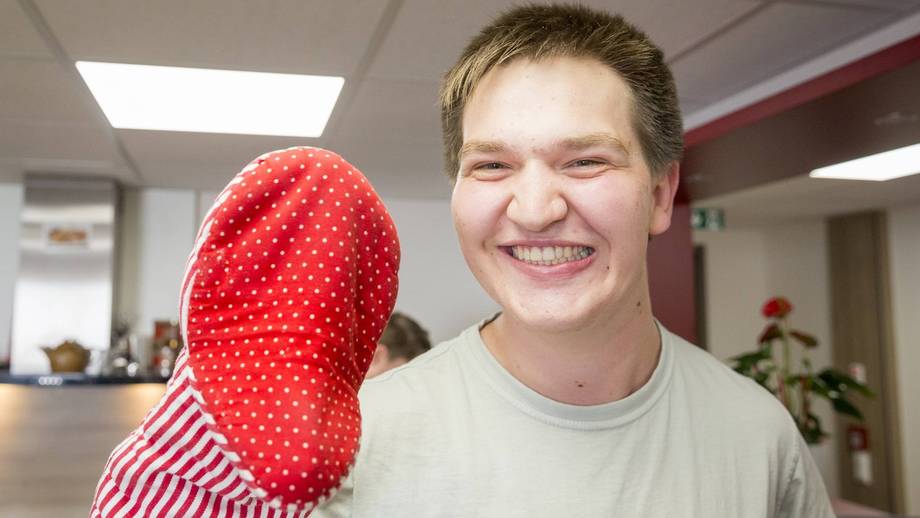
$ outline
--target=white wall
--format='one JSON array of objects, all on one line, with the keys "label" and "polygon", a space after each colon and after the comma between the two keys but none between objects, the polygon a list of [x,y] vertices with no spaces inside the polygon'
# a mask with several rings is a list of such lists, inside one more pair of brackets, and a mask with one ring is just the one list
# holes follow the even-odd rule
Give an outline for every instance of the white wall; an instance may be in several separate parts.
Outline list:
[{"label": "white wall", "polygon": [[917,402],[920,391],[920,376],[916,375],[920,363],[920,292],[920,205],[892,208],[888,212],[890,267],[894,327],[895,365],[897,370],[901,428],[900,432],[903,467],[904,492],[906,501],[906,513],[912,515],[920,514],[920,438],[920,406]]},{"label": "white wall", "polygon": [[[496,311],[497,307],[482,290],[466,266],[458,246],[451,220],[449,200],[385,199],[386,205],[398,227],[402,251],[399,295],[396,308],[414,318],[429,331],[433,344],[451,338],[466,327]],[[179,285],[187,256],[200,223],[218,193],[214,191],[201,192],[157,189],[145,189],[126,193],[125,227],[136,226],[136,232],[128,232],[123,241],[123,284],[129,285],[120,299],[120,313],[133,322],[141,334],[151,334],[153,319],[176,319]],[[132,279],[132,260],[138,264]],[[136,234],[136,243],[132,243],[131,234]]]},{"label": "white wall", "polygon": [[399,294],[396,309],[404,312],[416,320],[429,331],[433,344],[451,338],[470,325],[498,310],[498,306],[486,295],[468,269],[459,248],[450,213],[449,200],[425,200],[387,199],[385,202],[398,229],[402,253]]},{"label": "white wall", "polygon": [[20,215],[22,206],[23,190],[22,184],[14,183],[0,183],[0,362],[8,361],[10,354],[12,313],[15,285],[19,261]]},{"label": "white wall", "polygon": [[754,231],[735,231],[709,232],[695,231],[693,237],[695,244],[702,244],[705,248],[706,308],[707,348],[716,357],[724,360],[741,353],[752,350],[756,345],[756,339],[765,324],[759,312],[767,291],[763,233]]},{"label": "white wall", "polygon": [[[756,348],[756,339],[767,323],[760,313],[760,308],[768,298],[779,295],[786,296],[795,307],[789,318],[789,325],[814,335],[820,341],[818,349],[809,353],[813,365],[819,369],[831,364],[829,282],[827,270],[826,233],[822,220],[770,227],[718,232],[694,232],[694,243],[705,245],[706,307],[708,342],[710,352],[722,360]],[[839,492],[836,452],[837,431],[831,407],[820,400],[814,409],[831,435],[830,441],[811,449],[830,493],[835,497]]]},{"label": "white wall", "polygon": [[[808,353],[813,365],[819,370],[832,364],[830,281],[828,267],[826,229],[825,223],[819,219],[810,222],[794,223],[771,228],[764,231],[764,242],[767,296],[784,295],[793,303],[794,309],[789,318],[789,325],[817,337],[819,346]],[[842,431],[838,431],[833,410],[829,403],[821,400],[815,404],[814,410],[831,437],[819,446],[810,449],[823,475],[830,494],[836,496],[839,492],[839,480],[837,450],[837,442]]]},{"label": "white wall", "polygon": [[[197,229],[196,212],[196,192],[188,190],[156,189],[141,189],[136,195],[137,239],[134,244],[136,257],[136,279],[122,279],[128,284],[126,300],[122,300],[123,308],[130,313],[125,315],[139,334],[152,335],[154,320],[178,320],[179,292],[186,261],[192,247]],[[129,252],[123,251],[125,260],[129,260]]]}]

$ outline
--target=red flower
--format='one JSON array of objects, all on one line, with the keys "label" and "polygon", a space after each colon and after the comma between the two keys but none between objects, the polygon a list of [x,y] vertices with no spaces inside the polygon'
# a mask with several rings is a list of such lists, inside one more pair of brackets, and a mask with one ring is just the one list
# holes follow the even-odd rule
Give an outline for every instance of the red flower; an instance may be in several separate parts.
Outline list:
[{"label": "red flower", "polygon": [[762,314],[768,318],[781,318],[787,315],[793,309],[791,304],[785,297],[774,297],[765,303],[762,309]]}]

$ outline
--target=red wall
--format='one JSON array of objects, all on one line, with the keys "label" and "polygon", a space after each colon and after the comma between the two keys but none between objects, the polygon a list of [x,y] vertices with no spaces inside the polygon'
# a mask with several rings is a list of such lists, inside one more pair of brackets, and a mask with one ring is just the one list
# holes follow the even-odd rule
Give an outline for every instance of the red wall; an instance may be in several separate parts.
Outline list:
[{"label": "red wall", "polygon": [[675,205],[670,229],[662,235],[654,237],[649,244],[648,261],[650,291],[653,313],[669,330],[692,342],[696,340],[696,322],[695,317],[693,251],[692,236],[690,224],[690,208],[688,204]]}]

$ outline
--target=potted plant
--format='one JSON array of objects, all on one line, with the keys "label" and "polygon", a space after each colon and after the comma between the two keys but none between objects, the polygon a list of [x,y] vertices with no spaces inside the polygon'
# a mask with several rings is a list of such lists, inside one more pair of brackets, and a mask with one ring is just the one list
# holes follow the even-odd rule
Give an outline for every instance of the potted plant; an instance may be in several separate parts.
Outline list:
[{"label": "potted plant", "polygon": [[[869,397],[874,396],[869,388],[845,373],[829,367],[815,373],[807,352],[819,345],[813,335],[788,327],[786,319],[794,307],[785,297],[776,297],[766,301],[761,312],[768,322],[758,341],[758,350],[731,358],[735,371],[754,380],[777,397],[791,414],[804,438],[808,444],[816,444],[829,435],[825,431],[818,416],[813,411],[813,401],[815,397],[828,400],[835,411],[862,421],[864,416],[849,398],[854,391]],[[791,350],[794,344],[802,346],[799,368],[793,369]]]}]

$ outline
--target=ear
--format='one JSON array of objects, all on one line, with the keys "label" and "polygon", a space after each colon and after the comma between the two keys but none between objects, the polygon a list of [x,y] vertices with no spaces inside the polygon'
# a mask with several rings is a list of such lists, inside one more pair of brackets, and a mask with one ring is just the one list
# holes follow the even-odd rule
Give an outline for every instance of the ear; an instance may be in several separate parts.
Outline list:
[{"label": "ear", "polygon": [[389,352],[388,347],[382,344],[378,344],[373,356],[370,366],[372,370],[374,367],[379,368],[384,366],[388,364],[390,360],[389,356]]},{"label": "ear", "polygon": [[679,181],[679,162],[674,161],[669,164],[666,171],[655,179],[652,188],[652,204],[650,208],[649,233],[650,236],[662,234],[670,227],[673,210],[674,199],[678,189]]}]

